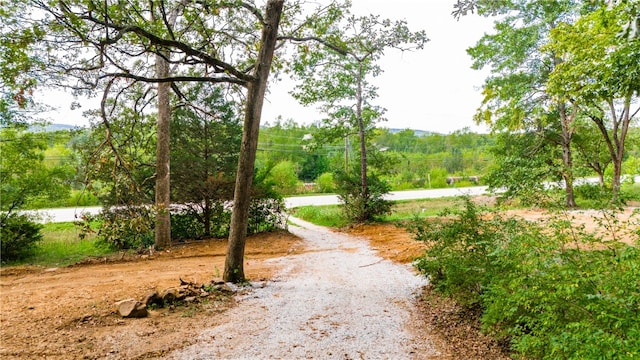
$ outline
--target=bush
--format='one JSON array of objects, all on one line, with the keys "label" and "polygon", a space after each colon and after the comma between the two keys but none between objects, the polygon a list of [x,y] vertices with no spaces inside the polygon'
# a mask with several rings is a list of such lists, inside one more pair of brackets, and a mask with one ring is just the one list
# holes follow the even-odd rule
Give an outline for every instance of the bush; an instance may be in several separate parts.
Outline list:
[{"label": "bush", "polygon": [[391,210],[392,203],[384,199],[384,195],[390,191],[389,184],[375,175],[371,175],[367,177],[368,190],[368,194],[363,194],[359,172],[354,171],[350,173],[339,171],[336,175],[337,190],[340,200],[343,204],[343,210],[346,218],[353,222],[364,222],[376,219],[378,217],[389,214]]},{"label": "bush", "polygon": [[428,175],[429,179],[429,184],[431,188],[444,188],[448,187],[446,180],[448,174],[446,169],[442,168],[434,168],[430,170]]},{"label": "bush", "polygon": [[272,198],[263,198],[253,199],[250,206],[247,233],[250,234],[254,234],[262,232],[267,232],[286,228],[286,215],[284,212],[285,206],[282,198]]},{"label": "bush", "polygon": [[290,161],[281,161],[269,170],[268,181],[271,181],[277,185],[277,190],[279,193],[284,195],[295,194],[297,190],[299,181],[296,172],[296,167],[294,163]]},{"label": "bush", "polygon": [[205,230],[199,215],[197,213],[190,211],[183,212],[172,212],[170,217],[171,233],[171,237],[172,241],[181,241],[191,239],[202,239],[205,235]]},{"label": "bush", "polygon": [[334,192],[336,187],[335,184],[334,177],[332,173],[327,172],[322,174],[315,180],[316,184],[320,193],[330,193]]},{"label": "bush", "polygon": [[171,234],[172,240],[180,241],[190,239],[199,240],[207,237],[220,238],[228,236],[229,232],[231,217],[231,209],[225,205],[224,201],[217,201],[213,200],[210,202],[209,227],[208,234],[205,225],[206,217],[202,208],[189,208],[184,210],[172,209],[171,214]]},{"label": "bush", "polygon": [[[99,241],[104,243],[114,249],[124,250],[129,249],[141,249],[151,247],[154,243],[154,233],[155,217],[152,210],[143,206],[133,206],[129,207],[123,207],[104,209],[101,214],[96,217],[97,220],[101,220],[97,235]],[[85,218],[85,224],[95,219],[91,217]]]},{"label": "bush", "polygon": [[[465,207],[461,210],[445,210],[440,217],[434,220],[422,219],[417,218],[409,224],[409,230],[414,233],[416,239],[429,243],[429,248],[425,255],[416,261],[416,267],[429,276],[431,284],[439,291],[454,298],[459,302],[467,306],[474,307],[481,303],[481,294],[491,280],[494,272],[492,265],[488,260],[488,256],[494,249],[494,244],[505,241],[506,232],[496,232],[499,226],[500,218],[489,221],[481,219],[480,215],[482,211],[468,198],[464,198]],[[448,220],[451,215],[457,218],[453,221]]]},{"label": "bush", "polygon": [[24,259],[33,254],[33,252],[38,242],[42,240],[42,235],[40,232],[42,225],[35,223],[28,217],[24,215],[19,215],[14,213],[4,216],[0,222],[0,259],[2,263]]},{"label": "bush", "polygon": [[[541,223],[501,217],[497,213],[487,214],[480,211],[467,198],[465,209],[455,213],[453,219],[431,221],[417,220],[410,226],[417,239],[428,242],[431,246],[423,257],[416,262],[417,267],[428,275],[436,289],[457,299],[470,306],[478,306],[482,311],[481,320],[485,331],[511,341],[512,349],[523,357],[540,359],[633,358],[640,356],[640,292],[640,252],[636,238],[635,247],[616,241],[606,241],[571,224],[569,216],[562,213],[553,214],[548,221]],[[610,234],[622,231],[609,214],[600,229]]]}]

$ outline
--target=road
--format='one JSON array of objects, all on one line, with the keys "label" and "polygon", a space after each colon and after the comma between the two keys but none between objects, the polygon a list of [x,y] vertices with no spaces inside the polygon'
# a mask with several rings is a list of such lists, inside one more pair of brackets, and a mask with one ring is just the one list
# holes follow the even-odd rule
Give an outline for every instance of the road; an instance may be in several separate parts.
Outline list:
[{"label": "road", "polygon": [[[485,193],[487,188],[486,186],[475,186],[477,187],[454,188],[419,190],[396,191],[390,193],[385,199],[394,200],[407,200],[416,199],[435,198],[466,195],[481,195]],[[82,214],[97,214],[103,209],[100,207],[77,207],[73,208],[43,209],[36,211],[24,211],[24,213],[38,214],[41,223],[52,222],[70,222],[81,219]],[[285,198],[285,203],[288,208],[313,205],[318,206],[339,204],[338,195],[313,195],[311,196],[301,196]]]}]

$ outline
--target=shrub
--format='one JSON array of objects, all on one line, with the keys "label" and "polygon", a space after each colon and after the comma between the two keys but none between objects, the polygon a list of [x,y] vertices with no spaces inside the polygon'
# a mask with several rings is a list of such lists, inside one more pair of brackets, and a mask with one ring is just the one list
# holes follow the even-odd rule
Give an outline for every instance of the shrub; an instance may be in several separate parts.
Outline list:
[{"label": "shrub", "polygon": [[334,192],[336,187],[335,184],[334,177],[332,173],[327,172],[322,174],[315,180],[316,184],[320,193],[329,193]]},{"label": "shrub", "polygon": [[299,181],[296,172],[296,167],[294,163],[290,161],[281,161],[270,169],[268,177],[270,182],[271,181],[277,185],[277,191],[281,194],[295,194],[297,190]]},{"label": "shrub", "polygon": [[[482,291],[490,281],[494,271],[492,264],[488,260],[489,254],[493,251],[495,244],[504,240],[505,233],[497,231],[499,219],[483,220],[479,215],[483,212],[468,198],[464,198],[464,208],[460,210],[451,210],[447,209],[441,213],[441,217],[434,220],[417,218],[408,225],[410,231],[414,233],[415,238],[430,245],[425,255],[417,260],[415,266],[429,277],[432,285],[439,291],[452,297],[462,304],[473,307],[480,304]],[[452,215],[456,218],[453,221],[449,219]]]},{"label": "shrub", "polygon": [[[98,239],[114,249],[126,250],[127,249],[140,249],[149,247],[154,244],[154,231],[155,217],[152,210],[143,206],[132,206],[130,207],[122,207],[103,209],[101,214],[97,216],[97,220],[101,220],[97,235]],[[85,219],[85,222],[94,220],[90,217]]]},{"label": "shrub", "polygon": [[430,170],[428,175],[429,179],[429,184],[431,188],[443,188],[447,187],[446,179],[448,175],[447,170],[443,168],[434,168]]},{"label": "shrub", "polygon": [[3,217],[0,221],[0,259],[2,263],[24,259],[32,254],[38,242],[42,240],[42,235],[40,231],[42,229],[42,225],[33,222],[28,216],[13,213],[6,216],[2,215]]},{"label": "shrub", "polygon": [[360,176],[357,172],[346,173],[340,170],[336,175],[337,190],[340,200],[343,204],[343,210],[346,218],[353,222],[365,222],[390,213],[392,204],[391,202],[384,199],[384,195],[391,191],[388,183],[375,175],[369,175],[367,179],[368,189],[368,194],[363,194]]},{"label": "shrub", "polygon": [[170,220],[171,230],[171,239],[174,241],[180,241],[190,239],[201,239],[204,237],[205,233],[204,227],[199,215],[197,213],[190,211],[185,211],[183,212],[172,212]]},{"label": "shrub", "polygon": [[[415,265],[429,276],[435,288],[471,306],[478,306],[482,311],[481,319],[484,330],[501,338],[510,339],[513,350],[523,357],[540,359],[633,358],[640,356],[640,292],[640,252],[637,238],[634,246],[614,241],[607,241],[572,225],[568,214],[556,213],[543,223],[500,217],[497,213],[487,214],[480,211],[467,199],[465,209],[453,213],[454,217],[430,222],[417,220],[410,226],[417,239],[428,242],[431,246]],[[611,215],[606,215],[600,229],[610,234],[617,234],[622,230]]]},{"label": "shrub", "polygon": [[262,232],[267,232],[286,228],[286,215],[284,212],[285,206],[282,198],[275,198],[263,198],[253,199],[250,206],[247,233],[250,234],[254,234]]}]

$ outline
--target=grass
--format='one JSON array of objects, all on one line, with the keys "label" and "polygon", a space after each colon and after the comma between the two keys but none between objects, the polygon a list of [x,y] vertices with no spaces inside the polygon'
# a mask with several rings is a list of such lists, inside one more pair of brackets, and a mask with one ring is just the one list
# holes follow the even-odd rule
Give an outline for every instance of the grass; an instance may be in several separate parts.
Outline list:
[{"label": "grass", "polygon": [[[382,218],[380,222],[393,222],[414,219],[416,216],[421,217],[436,216],[446,208],[454,208],[461,205],[455,196],[446,198],[428,199],[395,201],[392,209],[392,213]],[[318,225],[337,228],[348,226],[349,222],[342,214],[340,205],[328,205],[326,206],[305,206],[294,209],[293,215],[302,219]]]},{"label": "grass", "polygon": [[437,216],[444,210],[447,208],[457,208],[461,206],[461,204],[457,197],[446,197],[443,198],[411,200],[395,201],[392,209],[392,213],[382,218],[383,222],[393,222],[413,219],[417,217],[421,218],[426,217]]},{"label": "grass", "polygon": [[49,267],[61,267],[70,265],[89,257],[103,256],[111,253],[112,251],[96,241],[95,236],[91,235],[83,239],[80,238],[80,229],[70,221],[65,223],[47,223],[41,231],[43,235],[43,240],[37,244],[33,255],[27,259],[10,265],[28,264]]},{"label": "grass", "polygon": [[302,219],[318,225],[329,227],[339,228],[348,225],[348,221],[342,214],[340,205],[326,205],[324,206],[304,206],[293,209],[293,215]]}]

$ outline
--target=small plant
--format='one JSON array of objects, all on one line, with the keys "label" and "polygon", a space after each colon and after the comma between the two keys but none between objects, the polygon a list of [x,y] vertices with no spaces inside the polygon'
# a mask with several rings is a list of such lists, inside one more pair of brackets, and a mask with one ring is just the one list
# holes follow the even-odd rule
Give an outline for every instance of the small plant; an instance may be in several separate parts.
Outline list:
[{"label": "small plant", "polygon": [[[121,250],[132,249],[136,250],[141,249],[146,249],[154,243],[154,225],[155,217],[152,210],[143,206],[133,206],[129,207],[105,209],[96,219],[101,220],[97,235],[98,239],[112,248]],[[89,221],[93,220],[91,217],[84,220]]]},{"label": "small plant", "polygon": [[367,192],[363,192],[360,175],[355,171],[348,173],[339,170],[336,175],[337,190],[340,200],[343,204],[343,211],[346,218],[353,222],[359,223],[374,220],[391,212],[392,203],[384,199],[384,195],[390,191],[390,187],[388,183],[374,174],[370,174],[367,178]]},{"label": "small plant", "polygon": [[0,253],[2,263],[23,259],[33,254],[36,246],[43,238],[41,233],[42,225],[36,223],[26,216],[13,213],[0,218],[0,242],[1,246]]}]

